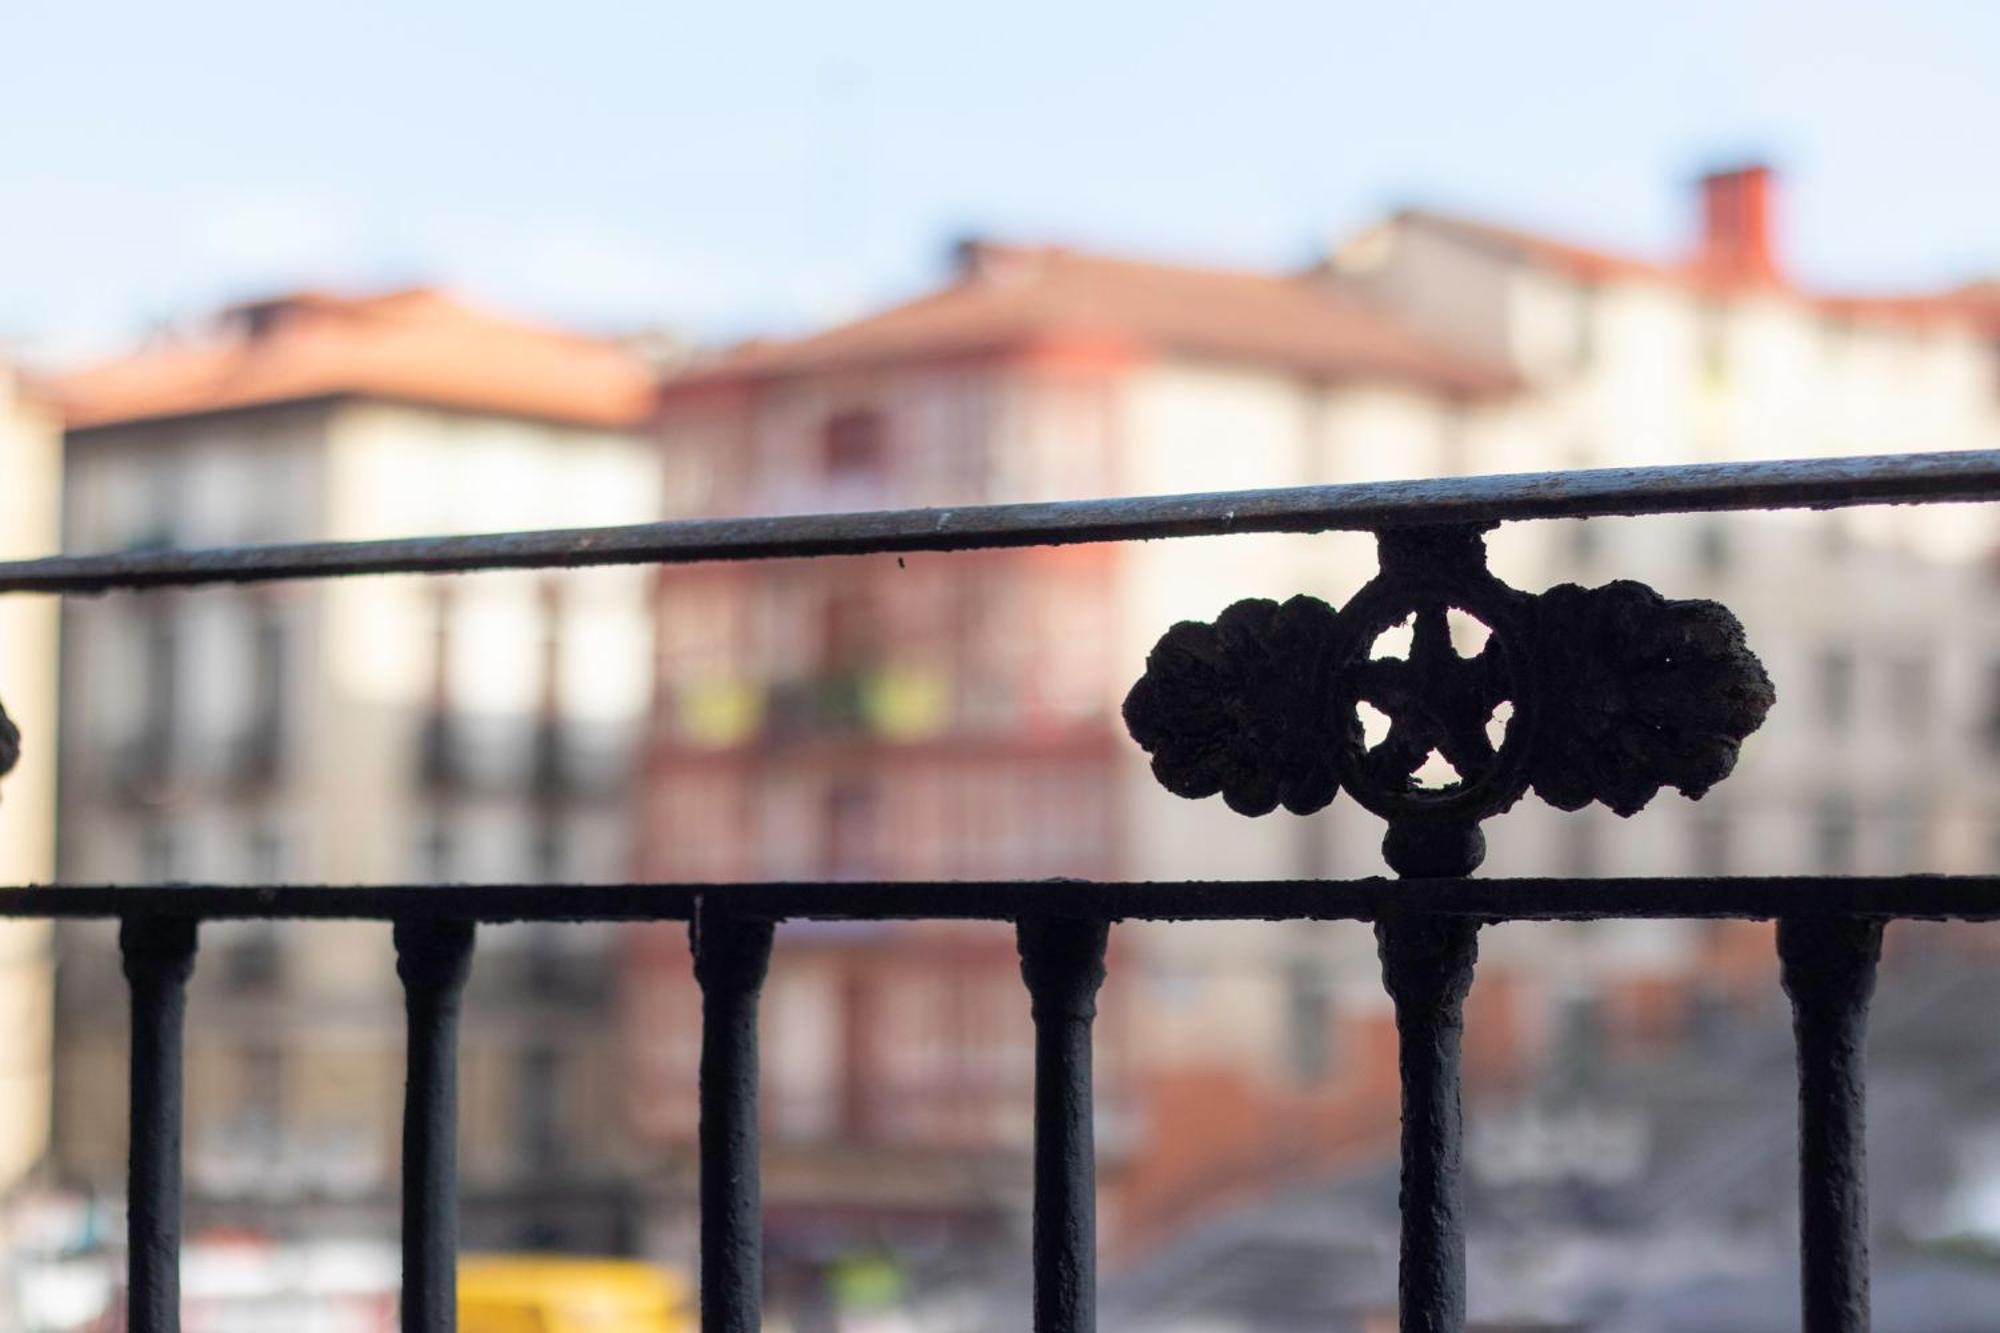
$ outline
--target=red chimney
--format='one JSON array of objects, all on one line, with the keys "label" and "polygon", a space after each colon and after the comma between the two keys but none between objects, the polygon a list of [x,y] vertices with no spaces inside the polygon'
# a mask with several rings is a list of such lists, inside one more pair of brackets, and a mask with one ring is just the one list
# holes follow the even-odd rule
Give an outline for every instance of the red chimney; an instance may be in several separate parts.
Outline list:
[{"label": "red chimney", "polygon": [[1782,281],[1775,252],[1774,227],[1775,174],[1768,165],[1752,164],[1706,174],[1700,181],[1702,208],[1702,237],[1698,263],[1703,271],[1722,280],[1758,284],[1777,284]]}]

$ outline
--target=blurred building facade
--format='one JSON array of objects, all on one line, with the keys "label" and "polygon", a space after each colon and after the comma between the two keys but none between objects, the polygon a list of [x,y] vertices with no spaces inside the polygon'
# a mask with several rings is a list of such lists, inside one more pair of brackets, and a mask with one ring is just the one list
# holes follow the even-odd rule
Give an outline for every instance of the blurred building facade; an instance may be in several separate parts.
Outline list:
[{"label": "blurred building facade", "polygon": [[[44,884],[54,878],[57,757],[53,723],[57,708],[58,607],[54,599],[14,597],[0,602],[0,702],[24,732],[18,762],[0,785],[0,884]],[[49,1136],[52,1011],[51,930],[46,922],[0,922],[0,1101],[0,1198],[6,1197],[43,1158]],[[0,361],[0,533],[0,558],[25,558],[56,552],[60,541],[62,439],[60,417],[46,393]]]},{"label": "blurred building facade", "polygon": [[[661,438],[671,494],[693,514],[781,513],[1195,491],[1482,472],[1993,447],[2000,442],[2000,386],[1990,305],[1978,291],[1879,299],[1817,295],[1784,276],[1771,173],[1749,167],[1705,179],[1689,257],[1654,262],[1469,219],[1412,210],[1387,219],[1303,274],[1254,274],[1135,262],[1046,247],[966,244],[948,284],[891,310],[791,343],[750,346],[673,378],[662,399]],[[1344,876],[1379,873],[1379,826],[1341,801],[1320,816],[1251,821],[1160,792],[1117,721],[1117,705],[1154,639],[1178,618],[1209,619],[1235,598],[1310,592],[1339,604],[1373,571],[1367,540],[1260,536],[1179,543],[674,570],[661,577],[659,690],[641,871],[658,879]],[[2000,603],[1989,518],[1968,511],[1522,524],[1493,538],[1494,568],[1522,588],[1638,577],[1670,596],[1712,596],[1738,610],[1785,698],[1727,786],[1699,806],[1669,794],[1635,820],[1522,807],[1492,829],[1491,873],[1634,874],[1975,869],[2000,845]],[[1365,929],[1125,926],[1116,1036],[1099,1061],[1123,1073],[1103,1199],[1107,1244],[1136,1243],[1219,1200],[1374,1146],[1394,1125],[1393,1030]],[[1468,1050],[1476,1078],[1510,1079],[1581,1017],[1638,1046],[1669,1040],[1718,986],[1770,983],[1763,933],[1641,923],[1489,933]],[[795,971],[774,967],[771,1013],[810,1015],[767,1050],[767,1087],[777,1107],[807,1103],[799,1150],[838,1163],[856,1138],[851,1081],[893,1098],[892,1058],[962,1079],[914,1038],[868,1050],[870,1026],[894,1027],[844,975],[937,972],[890,1010],[932,1024],[975,991],[1025,1033],[1025,1001],[997,945],[989,977],[907,931],[797,941]],[[658,1143],[688,1144],[692,1090],[694,1002],[683,943],[663,931],[635,943],[630,985],[642,1132]],[[974,1141],[1017,1156],[1026,1145],[1023,1114]],[[1026,1046],[1014,1047],[1013,1097],[1026,1088]]]},{"label": "blurred building facade", "polygon": [[[1175,619],[1258,589],[1337,591],[1368,551],[1255,539],[674,569],[661,574],[659,708],[651,754],[642,874],[657,879],[980,879],[1202,875],[1163,846],[1188,812],[1154,804],[1116,709],[1152,638]],[[661,437],[671,494],[701,515],[827,511],[962,505],[1457,471],[1469,435],[1512,387],[1506,373],[1402,330],[1316,280],[1139,263],[1060,250],[971,243],[941,291],[797,343],[749,348],[671,379],[663,394]],[[1024,1199],[1032,1097],[1027,1001],[1008,931],[883,926],[781,933],[767,998],[767,1205],[781,1234],[788,1205],[845,1203],[849,1245],[889,1219],[912,1154],[925,1152],[964,1188],[925,1194],[1004,1221]],[[1320,940],[1206,925],[1189,933],[1120,928],[1098,1045],[1106,1238],[1123,1244],[1157,1219],[1353,1132],[1349,1108],[1377,1117],[1394,1090],[1377,1063],[1341,1060]],[[652,1141],[691,1145],[698,1009],[681,934],[663,928],[634,939],[635,1100]],[[1157,1002],[1183,957],[1214,989],[1198,1007]],[[1290,954],[1275,987],[1292,1018],[1266,1023],[1271,948]],[[886,1149],[899,1163],[892,1174],[865,1165]],[[1372,1017],[1364,1040],[1389,1039]]]},{"label": "blurred building facade", "polygon": [[[655,399],[648,370],[618,349],[503,322],[422,290],[356,300],[309,293],[232,309],[211,329],[59,383],[68,417],[67,550],[329,539],[912,505],[960,505],[1642,463],[2000,447],[2000,301],[1987,289],[1883,299],[1816,295],[1787,280],[1777,252],[1773,180],[1753,169],[1710,179],[1690,257],[1654,262],[1437,212],[1397,213],[1302,273],[1247,273],[974,241],[939,290],[822,334],[684,364]],[[1368,538],[1255,536],[1095,547],[220,590],[71,602],[65,614],[60,871],[65,880],[403,881],[1341,877],[1379,873],[1379,825],[1350,806],[1254,821],[1161,792],[1116,711],[1161,632],[1247,596],[1348,598],[1375,568]],[[1698,806],[1669,795],[1632,821],[1523,806],[1491,828],[1490,874],[1972,870],[2000,847],[2000,619],[1990,519],[1932,510],[1514,525],[1491,540],[1494,569],[1520,587],[1638,577],[1670,596],[1714,596],[1741,614],[1786,703],[1746,748],[1737,776]],[[778,1284],[858,1251],[1007,1235],[1025,1216],[1032,1035],[1010,931],[935,924],[786,926],[765,998],[766,1201]],[[1395,1034],[1365,927],[1237,924],[1118,927],[1098,1042],[1104,1239],[1129,1254],[1226,1202],[1375,1152],[1396,1124]],[[689,1251],[700,1013],[683,931],[488,931],[466,1010],[462,1107],[468,1244],[626,1248],[646,1216],[654,1249]],[[210,926],[188,1026],[190,1221],[368,1231],[392,1210],[403,1020],[385,928]],[[1640,923],[1488,931],[1466,1053],[1476,1083],[1508,1084],[1581,1025],[1635,1049],[1668,1043],[1720,992],[1772,984],[1761,930]],[[80,926],[62,932],[57,1167],[65,1179],[116,1190],[124,1162],[124,990],[109,932]],[[0,677],[0,696],[24,719],[55,705]],[[0,820],[33,797],[28,769],[9,780]]]},{"label": "blurred building facade", "polygon": [[[73,600],[66,609],[60,872],[69,881],[410,882],[621,878],[629,865],[626,767],[648,696],[646,579],[634,570],[344,582]],[[366,538],[646,520],[661,506],[655,450],[634,432],[650,405],[651,372],[622,349],[489,316],[428,289],[354,299],[307,292],[230,309],[212,326],[58,383],[69,416],[66,546],[73,551]],[[394,1215],[402,1073],[403,1011],[386,927],[327,923],[306,930],[248,922],[207,926],[191,992],[187,1062],[190,1225],[315,1227],[319,1233],[377,1235]],[[602,930],[513,927],[484,932],[465,1017],[463,1166],[468,1237],[474,1244],[618,1244],[629,1225]],[[57,1164],[65,1180],[118,1190],[124,1153],[123,985],[111,931],[79,925],[63,930]]]},{"label": "blurred building facade", "polygon": [[[1496,535],[1495,560],[1534,588],[1555,580],[1643,579],[1669,595],[1714,597],[1738,613],[1778,687],[1781,705],[1747,746],[1735,776],[1698,805],[1669,797],[1629,822],[1597,809],[1570,816],[1535,805],[1496,822],[1493,873],[1657,874],[1975,872],[2000,849],[2000,533],[1984,506],[1529,524]],[[1463,217],[1421,210],[1402,211],[1337,248],[1327,275],[1378,309],[1455,347],[1502,361],[1526,386],[1500,451],[1480,471],[1987,449],[2000,445],[2000,309],[1989,284],[1940,293],[1858,296],[1816,291],[1791,278],[1783,259],[1779,181],[1767,166],[1718,170],[1699,181],[1692,240],[1679,258],[1646,259]],[[1769,978],[1768,928],[1652,924],[1594,927],[1567,967],[1596,974],[1574,1001],[1611,1004],[1642,1028],[1687,1003],[1687,969]]]}]

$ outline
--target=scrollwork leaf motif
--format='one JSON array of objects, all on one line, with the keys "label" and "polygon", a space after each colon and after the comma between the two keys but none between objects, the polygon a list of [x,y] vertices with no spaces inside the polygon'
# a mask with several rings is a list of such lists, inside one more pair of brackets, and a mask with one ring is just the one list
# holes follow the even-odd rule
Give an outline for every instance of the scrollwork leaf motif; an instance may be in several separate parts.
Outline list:
[{"label": "scrollwork leaf motif", "polygon": [[4,704],[0,704],[0,776],[4,776],[14,768],[20,757],[21,736],[18,728],[7,714]]},{"label": "scrollwork leaf motif", "polygon": [[1561,584],[1535,598],[1535,651],[1541,684],[1540,729],[1528,769],[1535,794],[1558,808],[1575,811],[1596,799],[1624,817],[1638,812],[1666,785],[1696,799],[1730,774],[1744,739],[1759,727],[1775,700],[1774,686],[1747,644],[1741,623],[1725,606],[1706,600],[1670,600],[1638,582],[1618,581],[1593,589]]},{"label": "scrollwork leaf motif", "polygon": [[1303,594],[1281,604],[1264,598],[1235,602],[1212,624],[1188,621],[1174,625],[1150,652],[1145,672],[1126,697],[1123,713],[1130,734],[1152,757],[1153,774],[1168,791],[1198,799],[1220,792],[1229,808],[1245,815],[1265,815],[1281,804],[1294,813],[1307,814],[1327,806],[1338,792],[1334,752],[1342,738],[1331,721],[1325,659],[1336,632],[1337,614],[1329,604]]}]

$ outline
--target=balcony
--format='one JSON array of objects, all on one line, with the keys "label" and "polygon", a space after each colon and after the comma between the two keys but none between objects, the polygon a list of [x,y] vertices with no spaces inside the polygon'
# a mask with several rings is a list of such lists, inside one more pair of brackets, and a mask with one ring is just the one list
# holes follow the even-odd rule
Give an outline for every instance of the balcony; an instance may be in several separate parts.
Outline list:
[{"label": "balcony", "polygon": [[[1460,1043],[1482,926],[1505,921],[1776,918],[1780,969],[1794,1013],[1803,1327],[1819,1333],[1868,1327],[1863,1039],[1884,924],[1902,919],[2000,919],[2000,876],[1480,879],[1484,824],[1532,792],[1563,811],[1596,802],[1628,815],[1668,786],[1696,796],[1727,779],[1739,745],[1777,704],[1748,629],[1715,602],[1672,602],[1633,582],[1526,594],[1502,584],[1484,565],[1484,534],[1494,526],[1547,518],[2000,500],[2000,454],[1977,453],[1491,477],[1057,504],[660,524],[598,531],[71,557],[0,565],[0,592],[70,593],[400,572],[735,560],[1334,530],[1374,532],[1382,571],[1340,610],[1311,598],[1239,602],[1213,622],[1168,626],[1125,713],[1161,784],[1189,799],[1217,795],[1242,816],[1319,809],[1340,793],[1387,823],[1382,855],[1396,878],[1181,882],[828,882],[724,884],[68,887],[0,889],[0,915],[117,921],[130,994],[129,1325],[148,1333],[178,1328],[184,1000],[204,920],[355,919],[390,922],[409,1026],[401,1174],[404,1329],[451,1328],[457,1243],[457,1039],[464,986],[480,930],[505,922],[687,922],[703,1032],[695,1080],[704,1328],[756,1329],[762,1300],[759,1008],[777,922],[900,919],[999,921],[1013,926],[1034,1052],[1032,1123],[1034,1326],[1042,1333],[1094,1328],[1096,1111],[1091,1042],[1115,922],[1359,922],[1373,926],[1400,1047],[1400,1320],[1406,1330],[1465,1329],[1467,1277]],[[1451,612],[1483,622],[1487,646],[1467,655],[1453,646]],[[1406,656],[1370,656],[1379,634],[1413,620]],[[1436,754],[1457,777],[1429,786],[1417,776]],[[1379,739],[1363,735],[1362,704],[1386,719]],[[1497,736],[1488,728],[1501,702],[1514,712]]]}]

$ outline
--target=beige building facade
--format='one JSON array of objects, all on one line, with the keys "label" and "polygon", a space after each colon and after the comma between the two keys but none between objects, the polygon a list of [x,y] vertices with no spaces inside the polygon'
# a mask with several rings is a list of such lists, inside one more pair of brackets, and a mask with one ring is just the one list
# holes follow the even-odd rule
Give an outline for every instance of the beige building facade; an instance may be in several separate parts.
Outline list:
[{"label": "beige building facade", "polygon": [[[55,878],[58,607],[52,598],[0,598],[0,703],[23,735],[18,763],[0,783],[0,884],[44,884]],[[11,1192],[42,1159],[49,1140],[52,984],[51,929],[44,922],[0,922],[0,1099],[0,1198]],[[0,558],[26,558],[54,553],[60,548],[62,441],[60,418],[49,398],[0,361]]]},{"label": "beige building facade", "polygon": [[[622,879],[631,823],[623,788],[633,734],[648,705],[649,575],[637,569],[340,582],[108,597],[68,605],[61,870],[65,880],[114,882],[363,883]],[[635,432],[650,403],[650,371],[619,348],[507,321],[425,290],[354,299],[310,293],[227,311],[214,327],[59,383],[70,415],[66,546],[77,551],[333,540],[637,522],[658,515],[661,489],[653,450]],[[377,1234],[394,1209],[402,1082],[403,1009],[386,925],[208,923],[191,989],[188,1047],[188,1190],[192,1226],[315,1223],[322,1234]],[[613,1245],[631,1228],[609,1028],[611,932],[587,927],[499,927],[484,931],[467,1000],[462,1059],[467,1236],[478,1245]],[[58,1158],[68,1179],[115,1190],[124,1152],[122,984],[109,930],[82,925],[65,931]]]}]

